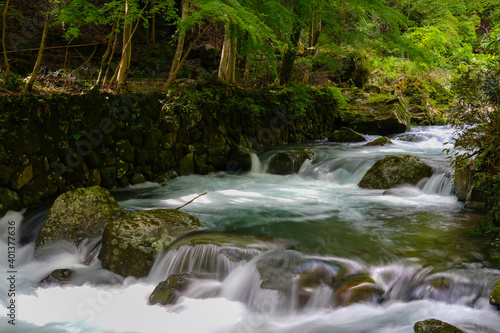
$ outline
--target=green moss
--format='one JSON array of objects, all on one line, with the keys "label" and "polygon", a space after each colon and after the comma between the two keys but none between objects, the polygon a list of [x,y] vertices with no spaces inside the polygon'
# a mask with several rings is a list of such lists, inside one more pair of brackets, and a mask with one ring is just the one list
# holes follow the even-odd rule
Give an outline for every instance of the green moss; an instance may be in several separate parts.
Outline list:
[{"label": "green moss", "polygon": [[142,211],[129,214],[118,220],[111,222],[104,231],[103,236],[103,244],[99,257],[105,267],[114,267],[112,271],[125,276],[133,275],[131,276],[141,277],[147,275],[152,265],[157,252],[162,250],[176,239],[178,235],[197,228],[201,226],[199,220],[188,214],[176,210],[158,209],[153,210]]},{"label": "green moss", "polygon": [[500,306],[500,281],[498,281],[491,293],[489,298],[489,302],[490,304]]}]

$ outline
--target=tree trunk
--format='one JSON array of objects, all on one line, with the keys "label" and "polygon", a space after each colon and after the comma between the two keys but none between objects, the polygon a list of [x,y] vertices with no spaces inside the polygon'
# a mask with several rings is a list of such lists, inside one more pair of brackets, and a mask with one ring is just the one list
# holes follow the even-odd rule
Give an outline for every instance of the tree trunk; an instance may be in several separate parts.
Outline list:
[{"label": "tree trunk", "polygon": [[237,40],[236,36],[232,32],[230,27],[228,23],[225,27],[225,33],[224,38],[221,58],[219,66],[218,79],[226,82],[232,84],[236,85],[235,72],[236,59],[237,51]]},{"label": "tree trunk", "polygon": [[112,60],[113,60],[116,49],[118,42],[118,35],[117,31],[115,31],[113,45],[111,53],[107,62],[106,69],[106,71],[103,78],[101,87],[106,85],[107,78],[111,67]]},{"label": "tree trunk", "polygon": [[152,4],[153,12],[152,16],[151,33],[151,43],[154,44],[155,42],[155,38],[156,32],[155,28],[156,22],[156,13],[154,12],[155,6],[155,0],[153,0]]},{"label": "tree trunk", "polygon": [[208,25],[202,32],[198,34],[194,41],[192,41],[181,60],[180,61],[177,66],[174,70],[170,72],[169,77],[165,85],[165,89],[167,89],[175,79],[178,72],[187,58],[187,57],[192,49],[208,29],[209,27]]},{"label": "tree trunk", "polygon": [[10,68],[10,67],[7,55],[5,40],[6,34],[6,20],[9,3],[10,0],[6,0],[5,6],[3,14],[3,18],[2,39],[2,44],[4,59],[5,68],[4,79],[6,79],[8,74],[9,74]]},{"label": "tree trunk", "polygon": [[290,81],[297,53],[297,48],[301,33],[301,26],[297,24],[294,25],[292,35],[291,35],[289,47],[285,53],[283,58],[282,65],[279,76],[280,84],[286,84]]},{"label": "tree trunk", "polygon": [[[181,62],[182,54],[184,49],[185,37],[185,30],[179,28],[179,35],[175,54],[172,63],[166,85],[169,86],[174,81],[176,76],[182,65]],[[181,19],[182,21],[186,18],[188,6],[189,6],[188,0],[183,0],[181,6]]]},{"label": "tree trunk", "polygon": [[130,4],[130,0],[126,0],[125,7],[125,21],[123,35],[123,46],[122,57],[119,66],[117,77],[117,81],[119,89],[123,88],[125,85],[127,72],[130,66],[132,47],[131,39],[132,35],[132,18],[130,12],[131,11]]},{"label": "tree trunk", "polygon": [[225,25],[225,31],[222,49],[221,54],[218,73],[218,79],[221,80],[227,81],[227,64],[229,56],[230,45],[230,41],[229,30],[228,25]]},{"label": "tree trunk", "polygon": [[42,62],[43,56],[45,49],[46,41],[50,24],[53,18],[54,14],[52,12],[47,18],[42,35],[41,43],[35,65],[33,70],[29,81],[27,84],[27,89],[28,91],[32,90],[35,81]]},{"label": "tree trunk", "polygon": [[119,17],[117,17],[114,22],[112,28],[111,34],[109,39],[107,48],[104,55],[103,55],[97,80],[95,84],[92,88],[92,90],[97,90],[101,88],[104,76],[104,68],[106,64],[106,61],[110,55],[115,37],[116,33],[116,29],[119,22]]},{"label": "tree trunk", "polygon": [[230,42],[230,46],[229,55],[227,63],[227,82],[236,85],[236,75],[237,43],[237,36],[232,36]]}]

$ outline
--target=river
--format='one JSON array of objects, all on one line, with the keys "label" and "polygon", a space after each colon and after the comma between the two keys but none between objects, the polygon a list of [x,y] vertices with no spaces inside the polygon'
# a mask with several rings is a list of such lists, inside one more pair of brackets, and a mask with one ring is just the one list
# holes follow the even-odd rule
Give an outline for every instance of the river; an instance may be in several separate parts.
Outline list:
[{"label": "river", "polygon": [[[7,332],[298,332],[402,332],[413,332],[413,323],[435,317],[470,332],[500,332],[500,313],[488,303],[489,292],[500,277],[498,265],[488,259],[484,239],[471,237],[471,233],[484,217],[480,214],[464,209],[454,193],[450,166],[443,150],[454,135],[451,127],[414,127],[410,132],[390,137],[393,145],[366,147],[363,143],[341,144],[322,141],[279,147],[253,156],[252,171],[241,174],[218,173],[178,177],[163,184],[147,183],[111,192],[128,212],[156,208],[175,208],[204,192],[208,193],[181,209],[199,218],[207,231],[266,235],[294,246],[291,250],[248,251],[242,260],[232,261],[219,254],[213,254],[214,248],[208,245],[193,249],[184,248],[160,254],[149,276],[141,279],[121,277],[101,268],[99,260],[94,258],[89,265],[84,264],[90,244],[79,246],[62,242],[34,251],[34,244],[16,245],[16,279],[15,284],[16,326],[9,324],[6,308],[12,298],[7,295],[10,284],[6,277],[0,280],[1,294],[0,332]],[[405,186],[389,192],[361,189],[357,185],[367,170],[380,158],[397,154],[412,154],[431,165],[435,172],[431,178],[415,186]],[[171,274],[185,270],[212,274],[212,278],[196,280],[174,306],[149,305],[148,297],[157,284]],[[297,279],[304,273],[321,272],[331,277],[347,276],[363,281],[356,286],[370,286],[362,302],[349,302],[336,284],[321,283],[300,290]],[[24,213],[9,212],[0,222],[0,274],[8,277],[7,222],[15,220],[19,234],[21,224],[30,229],[48,213],[47,207]],[[304,162],[298,174],[283,176],[266,173],[268,161],[277,152],[301,150],[305,148],[314,150],[316,159]],[[39,281],[55,269],[70,268],[76,272],[71,285],[57,286],[39,285]],[[182,257],[201,264],[184,266],[174,264]],[[369,141],[377,136],[367,136]]]}]

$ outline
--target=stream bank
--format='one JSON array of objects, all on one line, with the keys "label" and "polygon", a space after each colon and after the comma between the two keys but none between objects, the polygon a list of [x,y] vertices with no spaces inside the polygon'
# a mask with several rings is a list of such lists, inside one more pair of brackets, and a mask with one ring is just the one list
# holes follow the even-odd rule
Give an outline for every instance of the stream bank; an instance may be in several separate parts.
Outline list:
[{"label": "stream bank", "polygon": [[333,87],[289,89],[277,91],[260,91],[240,90],[228,87],[186,92],[181,95],[170,95],[163,93],[116,95],[102,93],[45,95],[0,96],[0,109],[4,111],[0,117],[0,217],[10,210],[19,210],[73,189],[98,185],[109,189],[149,181],[161,182],[177,175],[206,174],[216,171],[240,172],[250,169],[250,152],[260,153],[268,146],[328,138],[335,131],[345,125],[361,129],[368,123],[377,133],[400,133],[410,127],[410,115],[398,98],[392,98],[377,112],[365,107],[346,107],[346,99],[340,90]]}]

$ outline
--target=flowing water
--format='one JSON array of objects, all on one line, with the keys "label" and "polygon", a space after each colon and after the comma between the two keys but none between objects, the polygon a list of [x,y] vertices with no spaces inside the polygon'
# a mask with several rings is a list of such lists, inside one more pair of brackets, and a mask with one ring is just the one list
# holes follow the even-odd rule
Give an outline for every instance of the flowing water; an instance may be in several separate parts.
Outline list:
[{"label": "flowing water", "polygon": [[[263,250],[211,245],[179,246],[158,256],[149,276],[142,279],[124,278],[101,268],[99,260],[88,255],[96,240],[78,246],[62,242],[35,251],[32,243],[16,246],[16,327],[8,324],[7,312],[9,281],[5,278],[0,279],[1,332],[317,332],[413,332],[413,323],[434,317],[471,332],[500,332],[500,314],[488,302],[489,293],[500,276],[498,266],[488,260],[483,240],[471,237],[470,232],[483,217],[464,208],[455,197],[450,166],[442,150],[454,132],[449,127],[418,127],[408,133],[392,137],[393,145],[366,148],[363,144],[340,144],[321,141],[280,147],[252,157],[252,171],[242,174],[216,173],[204,176],[195,175],[176,178],[164,184],[145,184],[115,191],[113,196],[129,211],[157,208],[175,208],[204,192],[209,193],[181,209],[199,218],[208,232],[227,233],[236,239],[242,235],[267,235],[288,246]],[[380,158],[398,154],[414,154],[434,168],[434,175],[415,186],[402,186],[389,191],[360,189],[357,185],[367,170]],[[148,298],[155,286],[171,274],[181,272],[204,273],[205,277],[195,278],[175,305],[149,305]],[[7,273],[7,221],[15,221],[19,234],[23,228],[24,240],[29,240],[47,213],[47,207],[23,214],[10,213],[0,221],[1,274]],[[316,158],[302,165],[298,174],[283,176],[266,173],[269,160],[277,152],[301,150],[305,148],[314,150]],[[54,270],[63,268],[76,271],[70,284],[59,286],[37,283]]]}]

